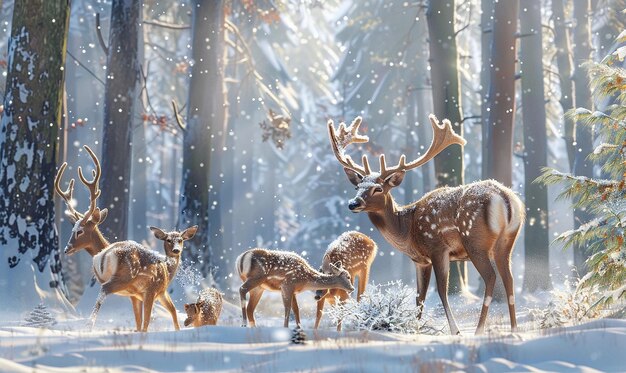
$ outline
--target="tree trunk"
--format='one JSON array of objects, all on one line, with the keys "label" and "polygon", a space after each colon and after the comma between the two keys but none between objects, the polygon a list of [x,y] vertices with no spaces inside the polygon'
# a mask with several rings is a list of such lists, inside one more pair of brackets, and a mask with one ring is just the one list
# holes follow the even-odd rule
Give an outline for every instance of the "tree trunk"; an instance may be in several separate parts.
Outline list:
[{"label": "tree trunk", "polygon": [[525,248],[525,264],[524,289],[529,292],[551,289],[549,262],[548,201],[547,186],[542,183],[534,183],[535,179],[542,174],[542,168],[547,167],[546,109],[545,109],[542,42],[541,7],[541,0],[520,0],[520,24],[522,37],[520,43],[521,84],[522,88],[522,108],[524,132],[525,196],[525,202],[527,211],[524,240]]},{"label": "tree trunk", "polygon": [[[130,193],[131,199],[130,206],[133,208],[128,212],[131,214],[130,235],[133,240],[141,242],[147,238],[150,232],[147,223],[148,201],[149,190],[148,187],[148,169],[149,165],[146,159],[148,152],[148,147],[146,135],[147,131],[147,125],[145,121],[135,118],[141,118],[144,105],[135,105],[134,119],[131,122],[134,128],[132,130],[133,145],[132,150],[132,163],[131,168],[133,177],[130,181]],[[146,37],[145,36],[146,31],[140,25],[139,32],[137,60],[140,66],[145,66],[145,55],[144,50]],[[147,97],[140,97],[140,101],[147,101]],[[174,227],[165,226],[164,228],[169,229]],[[143,91],[142,93],[147,96],[147,92]],[[141,84],[147,84],[145,81]]]},{"label": "tree trunk", "polygon": [[[462,136],[463,134],[459,81],[456,35],[454,28],[455,20],[455,11],[454,0],[449,3],[442,1],[429,1],[427,16],[429,36],[431,75],[434,109],[435,113],[440,120],[449,119],[456,133]],[[464,183],[464,165],[462,147],[452,145],[435,157],[435,171],[438,186],[456,186]],[[465,262],[451,263],[449,293],[460,293],[467,284],[467,270]]]},{"label": "tree trunk", "polygon": [[[463,130],[461,114],[461,97],[459,93],[459,81],[458,58],[456,46],[456,34],[454,30],[455,14],[455,5],[453,0],[449,3],[442,1],[429,1],[427,15],[429,36],[431,77],[433,89],[433,99],[435,114],[440,120],[449,119],[456,133],[463,136]],[[435,157],[435,173],[438,187],[447,186],[455,186],[463,184],[463,149],[459,146],[450,146]],[[450,263],[450,278],[449,293],[454,294],[462,292],[467,284],[467,266],[465,262]]]},{"label": "tree trunk", "polygon": [[[589,77],[582,64],[591,59],[592,48],[591,41],[591,32],[590,17],[591,7],[590,0],[576,0],[574,3],[574,16],[577,26],[575,30],[573,41],[575,42],[574,49],[574,73],[575,107],[583,107],[591,110],[593,105],[589,83]],[[592,135],[587,127],[577,124],[575,131],[575,139],[577,151],[574,162],[574,174],[580,176],[593,177],[593,167],[592,162],[587,159],[588,155],[592,153]],[[575,245],[574,248],[574,264],[577,269],[578,275],[582,276],[586,273],[585,262],[589,255],[584,246]],[[592,219],[591,214],[584,209],[574,209],[574,216],[575,227],[578,227]]]},{"label": "tree trunk", "polygon": [[107,62],[104,109],[103,143],[102,153],[101,206],[109,209],[108,217],[102,226],[103,234],[113,242],[127,239],[132,148],[132,130],[134,109],[139,78],[138,47],[139,30],[141,19],[142,1],[134,0],[112,0],[111,16]]},{"label": "tree trunk", "polygon": [[482,139],[481,143],[482,149],[481,175],[484,180],[489,177],[488,166],[490,162],[489,160],[492,155],[489,148],[489,133],[490,127],[488,123],[489,111],[488,112],[489,104],[490,70],[493,29],[494,3],[490,0],[482,0],[481,3],[481,63],[482,69],[480,73],[481,85],[481,129]]},{"label": "tree trunk", "polygon": [[[61,120],[66,43],[69,23],[69,1],[17,0],[14,6],[12,29],[9,41],[7,76],[4,101],[4,109],[0,130],[0,246],[2,250],[2,261],[0,265],[0,299],[12,299],[12,302],[0,302],[0,312],[21,311],[31,308],[50,295],[54,298],[63,300],[59,293],[47,290],[53,287],[63,288],[63,284],[55,282],[60,279],[60,255],[57,232],[55,226],[54,179],[56,171],[59,129]],[[37,292],[36,287],[42,288],[43,292]]]},{"label": "tree trunk", "polygon": [[224,127],[223,62],[224,35],[223,26],[224,20],[223,1],[211,1],[195,0],[193,4],[192,47],[193,66],[191,75],[188,101],[187,124],[183,141],[183,164],[180,203],[180,216],[178,224],[180,230],[192,225],[199,225],[199,231],[188,244],[188,248],[183,253],[184,257],[196,262],[197,268],[206,276],[210,276],[215,265],[219,264],[213,250],[222,249],[214,246],[219,236],[214,236],[209,224],[209,218],[212,224],[219,224],[214,220],[219,218],[217,210],[211,208],[210,200],[212,187],[210,183],[211,165],[220,164],[211,160],[215,145],[212,141],[212,135]]},{"label": "tree trunk", "polygon": [[494,4],[493,40],[491,49],[490,78],[488,117],[488,150],[491,154],[487,161],[488,177],[499,181],[508,187],[512,186],[512,173],[513,131],[516,102],[515,101],[515,74],[517,21],[519,0],[508,0],[498,2]]},{"label": "tree trunk", "polygon": [[[556,47],[556,53],[557,65],[559,73],[559,82],[561,94],[559,102],[564,113],[573,108],[574,94],[572,79],[572,53],[569,29],[566,25],[566,19],[564,11],[564,2],[569,0],[552,0],[552,17],[554,21],[554,43]],[[566,146],[570,172],[574,170],[574,161],[576,154],[576,148],[574,144],[574,132],[575,124],[573,119],[564,115],[564,138]]]}]

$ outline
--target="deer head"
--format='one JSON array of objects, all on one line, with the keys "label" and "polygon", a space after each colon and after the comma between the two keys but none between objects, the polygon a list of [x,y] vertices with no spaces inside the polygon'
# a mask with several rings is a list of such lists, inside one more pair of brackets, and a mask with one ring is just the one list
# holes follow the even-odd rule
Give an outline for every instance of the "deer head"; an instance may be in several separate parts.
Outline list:
[{"label": "deer head", "polygon": [[337,288],[344,290],[349,293],[355,290],[351,281],[351,277],[348,271],[336,265],[331,263],[329,272],[328,274],[336,277],[338,282]]},{"label": "deer head", "polygon": [[79,213],[72,205],[72,198],[75,180],[72,178],[69,183],[68,187],[64,192],[60,187],[60,181],[67,166],[66,161],[62,164],[55,178],[55,190],[65,202],[67,207],[65,214],[74,225],[71,236],[65,248],[65,253],[71,255],[82,249],[90,249],[101,237],[98,227],[107,217],[108,211],[106,208],[101,210],[96,206],[96,202],[101,192],[99,189],[99,181],[101,174],[101,167],[98,159],[89,147],[85,145],[84,148],[88,153],[94,162],[95,168],[92,172],[93,178],[90,182],[84,177],[81,166],[77,168],[80,181],[87,187],[90,193],[90,205],[88,210],[83,214]]},{"label": "deer head", "polygon": [[186,304],[184,305],[184,309],[187,315],[187,317],[184,322],[184,326],[186,327],[193,323],[195,319],[199,316],[200,312],[200,304],[198,303],[189,303],[191,304]]},{"label": "deer head", "polygon": [[157,239],[164,241],[164,246],[165,252],[168,257],[180,257],[183,249],[183,245],[184,241],[188,240],[194,237],[199,226],[195,225],[189,228],[188,228],[181,232],[175,231],[170,232],[166,232],[156,227],[150,227],[150,229],[153,233]]},{"label": "deer head", "polygon": [[[333,274],[332,271],[333,271],[338,274],[340,269],[341,270],[347,272],[343,267],[342,263],[339,261],[334,263],[330,263],[329,267],[330,271],[324,271],[322,266],[317,270],[321,273],[326,274]],[[315,292],[315,300],[319,300],[327,294],[331,289],[320,289]],[[351,280],[351,277],[348,271],[348,279]],[[352,285],[352,281],[350,284]],[[353,285],[352,288],[354,289]]]},{"label": "deer head", "polygon": [[355,213],[363,211],[370,212],[381,211],[390,201],[389,191],[401,184],[406,171],[419,167],[433,158],[451,144],[465,145],[465,140],[454,132],[449,121],[445,120],[440,124],[437,118],[432,113],[429,117],[433,130],[433,139],[429,148],[422,156],[408,163],[404,154],[400,156],[398,164],[392,167],[387,167],[384,153],[379,156],[380,171],[376,172],[371,169],[367,156],[363,154],[362,165],[355,163],[350,156],[345,153],[346,147],[353,143],[364,143],[369,141],[369,137],[358,134],[358,130],[362,121],[361,117],[357,117],[349,126],[342,122],[336,131],[333,121],[329,119],[328,128],[331,145],[335,156],[340,164],[344,166],[344,170],[350,182],[356,186],[357,193],[355,197],[349,201],[348,208]]}]

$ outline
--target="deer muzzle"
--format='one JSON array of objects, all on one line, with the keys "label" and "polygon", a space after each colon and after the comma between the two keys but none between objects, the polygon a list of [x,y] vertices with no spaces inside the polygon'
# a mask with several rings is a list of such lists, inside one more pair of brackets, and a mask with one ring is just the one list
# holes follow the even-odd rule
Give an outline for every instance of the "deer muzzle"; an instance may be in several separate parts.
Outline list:
[{"label": "deer muzzle", "polygon": [[67,255],[72,255],[74,253],[74,249],[73,246],[69,245],[67,245],[64,250],[64,253]]},{"label": "deer muzzle", "polygon": [[362,197],[357,197],[353,199],[352,199],[348,202],[348,206],[349,210],[355,213],[359,212],[363,210],[365,206],[365,202]]}]

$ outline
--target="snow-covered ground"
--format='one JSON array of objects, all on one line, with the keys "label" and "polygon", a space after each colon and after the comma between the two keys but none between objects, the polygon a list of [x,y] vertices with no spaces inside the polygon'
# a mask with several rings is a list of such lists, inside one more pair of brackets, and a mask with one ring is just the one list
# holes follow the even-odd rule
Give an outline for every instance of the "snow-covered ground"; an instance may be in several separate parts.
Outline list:
[{"label": "snow-covered ground", "polygon": [[[490,322],[497,325],[486,336],[474,337],[473,333],[480,301],[472,301],[468,307],[467,299],[455,298],[452,303],[464,335],[460,337],[444,335],[409,335],[379,332],[352,331],[337,333],[326,319],[321,331],[311,330],[313,304],[306,295],[300,295],[307,341],[303,346],[290,343],[291,331],[280,326],[278,299],[268,296],[261,300],[257,320],[261,327],[251,329],[241,328],[237,306],[227,304],[221,318],[221,326],[173,331],[171,320],[163,309],[157,309],[148,334],[132,332],[132,313],[127,299],[112,300],[103,308],[93,332],[87,330],[85,318],[74,318],[60,321],[48,330],[19,326],[20,322],[6,314],[0,321],[0,371],[29,372],[36,370],[57,372],[94,371],[194,371],[303,371],[326,372],[338,371],[377,372],[454,371],[560,371],[571,372],[626,371],[626,320],[604,319],[564,328],[541,330],[534,328],[524,307],[520,307],[520,332],[513,334],[507,332],[508,320],[503,309],[490,310]],[[430,322],[444,328],[447,323],[435,297],[430,297],[426,307],[432,307],[434,316]],[[185,315],[180,314],[181,325]]]}]

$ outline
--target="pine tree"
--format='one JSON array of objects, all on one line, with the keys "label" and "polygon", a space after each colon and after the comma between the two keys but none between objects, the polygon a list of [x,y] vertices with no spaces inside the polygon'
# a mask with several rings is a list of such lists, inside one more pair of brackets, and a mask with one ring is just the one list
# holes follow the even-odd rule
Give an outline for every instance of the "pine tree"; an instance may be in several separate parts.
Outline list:
[{"label": "pine tree", "polygon": [[626,247],[623,242],[626,232],[626,133],[626,70],[620,67],[626,54],[626,30],[618,38],[617,42],[622,46],[598,63],[592,62],[586,64],[590,74],[592,92],[596,101],[609,97],[614,98],[614,103],[601,111],[592,111],[585,108],[577,108],[568,112],[569,116],[589,129],[593,127],[599,134],[601,142],[587,158],[599,165],[609,178],[605,179],[572,175],[547,168],[540,181],[550,184],[558,183],[565,186],[561,196],[572,199],[576,208],[585,208],[592,213],[593,219],[573,230],[565,232],[557,238],[569,246],[579,246],[585,248],[590,255],[585,262],[588,272],[580,281],[579,288],[589,288],[599,295],[597,303],[605,305],[612,302],[626,299]]},{"label": "pine tree", "polygon": [[53,315],[48,311],[46,306],[42,303],[41,303],[33,309],[25,319],[22,326],[45,328],[47,328],[56,324],[57,322]]}]

